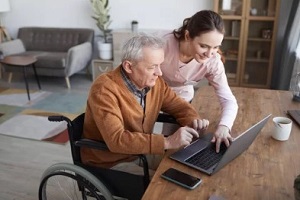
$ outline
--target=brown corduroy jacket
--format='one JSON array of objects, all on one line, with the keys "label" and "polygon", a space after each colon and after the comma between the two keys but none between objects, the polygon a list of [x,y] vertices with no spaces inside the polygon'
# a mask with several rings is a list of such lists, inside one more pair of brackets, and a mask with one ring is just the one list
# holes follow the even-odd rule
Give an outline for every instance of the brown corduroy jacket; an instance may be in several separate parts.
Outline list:
[{"label": "brown corduroy jacket", "polygon": [[82,148],[81,155],[83,162],[94,166],[111,167],[120,162],[129,161],[137,158],[136,155],[141,154],[164,154],[164,136],[160,134],[153,134],[152,132],[155,122],[160,111],[166,112],[174,116],[182,126],[192,126],[192,120],[199,118],[198,114],[192,106],[174,93],[166,84],[162,78],[158,78],[154,87],[147,93],[145,103],[145,111],[136,99],[134,95],[127,87],[121,76],[121,66],[106,74],[100,76],[96,79],[91,88],[89,93],[85,115],[84,130],[83,137],[100,141],[105,141],[110,151],[111,152]]}]

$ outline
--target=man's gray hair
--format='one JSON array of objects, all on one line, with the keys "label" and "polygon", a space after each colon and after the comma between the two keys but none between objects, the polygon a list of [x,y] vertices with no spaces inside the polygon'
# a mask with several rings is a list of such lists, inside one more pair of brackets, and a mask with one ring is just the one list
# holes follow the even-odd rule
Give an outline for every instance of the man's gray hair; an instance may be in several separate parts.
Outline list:
[{"label": "man's gray hair", "polygon": [[137,62],[143,59],[143,51],[142,53],[143,48],[147,47],[155,49],[163,49],[165,44],[163,39],[159,37],[153,35],[142,33],[139,34],[134,36],[127,41],[124,45],[122,49],[122,62],[126,60],[128,60],[132,62]]}]

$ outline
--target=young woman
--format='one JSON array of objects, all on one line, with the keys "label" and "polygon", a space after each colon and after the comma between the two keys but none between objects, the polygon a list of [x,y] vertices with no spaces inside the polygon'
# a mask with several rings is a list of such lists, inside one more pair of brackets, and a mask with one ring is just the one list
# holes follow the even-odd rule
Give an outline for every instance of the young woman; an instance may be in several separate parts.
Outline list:
[{"label": "young woman", "polygon": [[180,28],[176,29],[171,33],[165,34],[163,37],[166,43],[165,49],[165,59],[161,67],[163,74],[163,78],[176,93],[187,101],[191,101],[194,96],[194,86],[198,84],[200,80],[206,78],[211,86],[213,87],[219,99],[222,109],[221,119],[215,133],[212,141],[216,143],[216,150],[218,153],[221,142],[225,142],[228,147],[232,139],[230,132],[238,111],[238,107],[236,99],[232,93],[228,84],[223,63],[221,59],[221,55],[218,53],[224,36],[224,24],[222,18],[215,12],[207,10],[197,12],[192,17],[184,19],[183,24]]}]

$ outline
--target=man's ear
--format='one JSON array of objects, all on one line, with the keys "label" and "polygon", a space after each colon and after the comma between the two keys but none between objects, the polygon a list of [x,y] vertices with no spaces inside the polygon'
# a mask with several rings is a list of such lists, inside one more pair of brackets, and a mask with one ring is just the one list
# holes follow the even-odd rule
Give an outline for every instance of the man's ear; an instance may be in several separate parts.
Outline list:
[{"label": "man's ear", "polygon": [[130,62],[126,60],[125,61],[124,60],[122,64],[124,71],[125,69],[126,73],[132,73],[132,66],[131,62]]}]

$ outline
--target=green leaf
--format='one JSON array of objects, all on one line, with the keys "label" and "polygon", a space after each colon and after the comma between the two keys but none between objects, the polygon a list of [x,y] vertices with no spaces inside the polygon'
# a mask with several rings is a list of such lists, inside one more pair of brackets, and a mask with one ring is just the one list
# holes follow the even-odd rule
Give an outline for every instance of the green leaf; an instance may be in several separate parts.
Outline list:
[{"label": "green leaf", "polygon": [[93,19],[96,20],[96,24],[99,29],[104,32],[107,30],[112,21],[111,22],[109,13],[110,9],[108,6],[109,2],[109,0],[90,0],[92,7],[92,9],[94,13],[92,16]]}]

